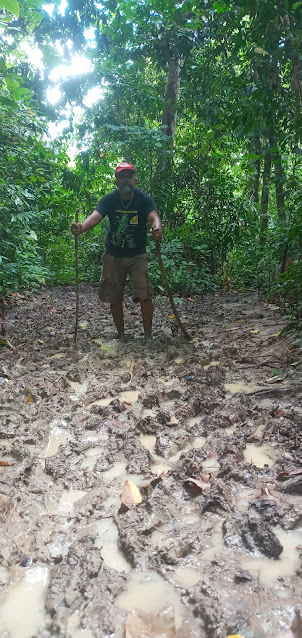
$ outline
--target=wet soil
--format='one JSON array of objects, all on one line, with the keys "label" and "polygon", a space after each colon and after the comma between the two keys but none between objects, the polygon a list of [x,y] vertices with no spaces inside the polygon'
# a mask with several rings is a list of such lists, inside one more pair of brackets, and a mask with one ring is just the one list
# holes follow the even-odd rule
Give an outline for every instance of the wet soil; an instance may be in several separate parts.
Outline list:
[{"label": "wet soil", "polygon": [[[166,299],[156,298],[153,344],[144,345],[139,307],[128,300],[125,315],[128,342],[117,342],[107,307],[100,307],[95,286],[83,286],[80,295],[80,324],[77,344],[73,343],[75,293],[68,287],[48,289],[16,301],[7,311],[6,335],[14,350],[2,347],[0,369],[1,414],[0,445],[1,558],[0,573],[0,638],[80,638],[158,636],[185,638],[222,638],[235,633],[250,638],[302,638],[299,606],[302,592],[302,429],[302,357],[296,339],[277,336],[286,324],[279,307],[259,301],[256,295],[224,293],[179,300],[179,312],[193,340],[188,343],[179,332]],[[126,479],[138,486],[143,502],[121,507],[121,495]]]}]

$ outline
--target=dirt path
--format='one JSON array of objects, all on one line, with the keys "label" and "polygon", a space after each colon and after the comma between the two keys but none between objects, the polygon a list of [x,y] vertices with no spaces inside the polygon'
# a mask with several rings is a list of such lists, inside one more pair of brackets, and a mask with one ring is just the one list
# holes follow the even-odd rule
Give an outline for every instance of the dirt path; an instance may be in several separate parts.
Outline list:
[{"label": "dirt path", "polygon": [[[1,556],[0,577],[0,638],[101,638],[107,636],[135,638],[224,638],[230,634],[240,634],[247,638],[302,638],[301,608],[302,542],[302,429],[302,360],[300,344],[277,336],[284,325],[278,307],[261,302],[253,295],[218,294],[183,301],[179,311],[194,341],[186,343],[175,327],[167,301],[158,297],[156,304],[153,346],[143,345],[139,308],[130,302],[126,311],[126,329],[131,339],[123,345],[112,338],[112,325],[107,310],[99,307],[95,287],[81,288],[81,326],[77,346],[73,346],[74,294],[69,287],[44,290],[10,308],[7,314],[7,337],[16,350],[1,349],[0,380],[2,419],[0,449]],[[138,486],[143,501],[129,508],[121,506],[121,494],[126,480]]]}]

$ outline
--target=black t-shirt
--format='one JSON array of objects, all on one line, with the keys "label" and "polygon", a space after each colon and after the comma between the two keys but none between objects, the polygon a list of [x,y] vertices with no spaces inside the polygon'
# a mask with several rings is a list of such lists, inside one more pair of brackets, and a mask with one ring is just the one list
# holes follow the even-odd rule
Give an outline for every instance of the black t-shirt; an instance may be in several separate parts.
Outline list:
[{"label": "black t-shirt", "polygon": [[103,217],[109,216],[110,226],[107,236],[106,245],[106,252],[117,257],[131,257],[146,253],[147,225],[146,227],[147,218],[151,211],[156,209],[156,205],[151,197],[141,189],[135,188],[132,200],[125,204],[121,198],[120,192],[117,188],[100,199],[95,208]]}]

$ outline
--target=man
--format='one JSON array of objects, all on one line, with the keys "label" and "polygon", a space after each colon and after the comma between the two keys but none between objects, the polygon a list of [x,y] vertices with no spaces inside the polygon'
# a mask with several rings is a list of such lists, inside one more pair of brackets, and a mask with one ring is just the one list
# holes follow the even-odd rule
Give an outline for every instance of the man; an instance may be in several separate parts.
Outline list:
[{"label": "man", "polygon": [[151,339],[153,311],[152,295],[153,291],[148,271],[148,258],[146,251],[147,228],[146,224],[147,220],[151,226],[150,231],[154,240],[162,241],[162,228],[161,221],[152,198],[142,190],[136,187],[137,182],[134,165],[122,161],[115,170],[115,183],[117,188],[100,199],[92,214],[82,223],[72,222],[71,230],[74,235],[82,234],[97,225],[105,216],[109,217],[110,226],[108,231],[99,290],[99,294],[101,301],[109,303],[113,319],[120,339],[124,339],[123,295],[127,273],[131,277],[133,288],[133,301],[140,301],[144,330],[146,340]]}]

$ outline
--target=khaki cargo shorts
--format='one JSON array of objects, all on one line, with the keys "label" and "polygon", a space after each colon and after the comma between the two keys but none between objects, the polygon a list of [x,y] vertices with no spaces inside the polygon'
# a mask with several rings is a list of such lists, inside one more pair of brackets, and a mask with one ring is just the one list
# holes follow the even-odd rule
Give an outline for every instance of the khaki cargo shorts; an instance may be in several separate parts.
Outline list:
[{"label": "khaki cargo shorts", "polygon": [[148,270],[148,255],[144,254],[129,258],[122,257],[122,258],[115,257],[105,253],[102,260],[102,272],[99,287],[99,297],[102,302],[113,303],[118,303],[123,301],[123,296],[127,274],[129,274],[132,282],[133,290],[133,300],[138,301],[141,299],[151,299],[153,294],[153,289]]}]

